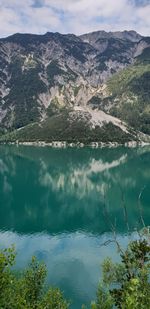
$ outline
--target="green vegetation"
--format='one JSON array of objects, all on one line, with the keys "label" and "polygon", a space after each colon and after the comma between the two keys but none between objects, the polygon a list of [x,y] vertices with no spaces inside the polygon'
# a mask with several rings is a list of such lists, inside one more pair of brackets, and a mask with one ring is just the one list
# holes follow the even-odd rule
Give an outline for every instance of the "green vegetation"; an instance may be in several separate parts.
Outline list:
[{"label": "green vegetation", "polygon": [[102,104],[100,103],[104,101],[102,99],[95,96],[93,96],[88,102],[89,105],[93,105],[92,106],[97,108],[98,107]]},{"label": "green vegetation", "polygon": [[65,73],[60,67],[58,63],[58,61],[54,60],[47,66],[47,72],[49,84],[51,87],[54,86],[54,77],[58,75],[63,75]]},{"label": "green vegetation", "polygon": [[101,72],[108,70],[107,69],[107,64],[106,66],[105,61],[100,59],[100,61],[97,67],[97,69]]},{"label": "green vegetation", "polygon": [[118,73],[114,74],[112,78],[110,78],[110,79],[107,84],[108,84],[108,88],[112,95],[116,95],[121,94],[129,89],[130,89],[130,82],[134,80],[134,78],[139,78],[145,73],[150,71],[150,64],[146,65],[140,64],[136,65],[134,65],[127,68],[123,70]]},{"label": "green vegetation", "polygon": [[97,293],[97,297],[96,302],[92,305],[92,309],[110,309],[114,308],[125,309],[145,309],[150,308],[150,283],[149,279],[150,271],[150,246],[148,242],[144,239],[141,239],[130,242],[125,252],[120,248],[119,248],[121,260],[121,263],[114,264],[110,259],[106,259],[103,264],[103,277],[102,282],[99,286]]},{"label": "green vegetation", "polygon": [[52,100],[51,100],[50,104],[47,109],[47,116],[49,117],[59,114],[62,107],[59,102],[57,97],[56,97]]},{"label": "green vegetation", "polygon": [[[3,141],[9,142],[10,141],[16,141],[16,140],[24,142],[25,141],[44,141],[48,142],[57,141],[66,141],[69,143],[76,142],[82,142],[86,145],[94,141],[97,142],[117,142],[123,144],[128,141],[133,140],[133,132],[130,134],[123,131],[118,127],[110,123],[105,123],[102,127],[96,126],[94,129],[89,127],[88,120],[80,118],[82,117],[76,118],[73,113],[73,116],[70,111],[64,108],[62,113],[58,113],[57,115],[52,116],[43,122],[39,125],[38,123],[34,123],[23,128],[19,130],[16,130],[11,133],[2,136],[0,139],[1,143]],[[51,115],[53,111],[51,108],[49,112]]]},{"label": "green vegetation", "polygon": [[4,129],[0,127],[0,137],[6,133],[5,129]]},{"label": "green vegetation", "polygon": [[[136,64],[114,75],[108,82],[108,89],[111,96],[108,101],[110,101],[113,107],[110,109],[110,113],[115,116],[126,121],[130,126],[147,134],[150,134],[150,64],[146,62],[146,60],[142,62],[138,60]],[[147,59],[146,57],[141,55],[140,59]]]},{"label": "green vegetation", "polygon": [[149,64],[150,62],[150,47],[148,47],[144,49],[142,53],[142,54],[137,57],[137,62],[145,64]]},{"label": "green vegetation", "polygon": [[[81,115],[81,121],[77,120],[72,122],[74,130],[70,128],[70,124],[66,116],[66,110],[73,102],[77,103],[76,98],[82,86],[75,86],[77,81],[78,77],[88,82],[91,75],[91,80],[87,86],[87,94],[92,85],[96,88],[93,94],[97,92],[87,103],[125,121],[135,130],[150,134],[150,47],[145,47],[149,42],[149,37],[142,38],[143,44],[143,52],[138,56],[134,55],[133,50],[137,50],[137,43],[133,42],[129,39],[130,35],[123,39],[111,36],[100,38],[98,36],[96,41],[90,44],[82,41],[82,39],[73,35],[62,35],[58,33],[47,33],[44,35],[16,34],[8,38],[0,40],[0,47],[8,43],[6,42],[18,44],[18,47],[9,62],[4,52],[5,48],[1,48],[0,59],[1,68],[0,77],[2,83],[0,104],[3,117],[1,121],[1,128],[10,131],[25,127],[27,134],[28,140],[31,140],[28,131],[32,127],[31,139],[45,139],[43,132],[46,132],[46,140],[51,141],[53,136],[58,139],[65,139],[70,141],[71,134],[73,134],[72,141],[86,140],[106,141],[106,135],[103,130],[97,128],[92,130],[85,125],[82,120],[84,116]],[[65,103],[66,108],[59,106],[59,102],[54,99],[46,111],[43,92],[53,97],[51,88],[56,86]],[[108,76],[110,71],[113,75],[108,81],[107,86],[107,92],[103,94],[99,91],[97,82]],[[58,47],[55,55],[47,58],[48,64],[46,67],[44,57],[47,48],[51,48],[51,43]],[[126,136],[122,137],[117,129],[113,130],[118,136],[113,137],[113,141],[119,141],[126,140]],[[46,113],[49,118],[47,121],[41,124],[41,132],[38,123]],[[15,131],[10,137],[10,140],[15,135],[20,139],[25,132],[21,130],[21,134]],[[112,141],[112,136],[109,124],[107,136],[108,141]],[[64,110],[64,115],[60,121],[60,126],[57,122],[59,116],[63,114]],[[35,127],[40,134],[40,136],[33,132]],[[99,78],[95,79],[93,72],[95,72]],[[113,65],[109,66],[108,61],[112,61]],[[90,59],[92,59],[91,68],[87,67],[90,65]],[[47,42],[49,42],[49,46],[43,47]],[[52,128],[56,128],[56,132],[52,132]],[[81,129],[82,137],[78,136]],[[120,72],[115,73],[121,67]],[[73,90],[74,99],[71,94]],[[14,46],[10,45],[13,51]],[[101,77],[101,72],[104,72]],[[64,118],[65,123],[62,123]]]},{"label": "green vegetation", "polygon": [[[107,47],[102,54],[99,55],[95,58],[100,61],[100,65],[102,62],[102,67],[100,67],[100,71],[101,70],[105,69],[105,61],[109,61],[111,58],[111,60],[123,63],[129,63],[129,60],[127,54],[126,56],[126,52],[133,46],[133,43],[129,41],[125,41],[120,39],[114,38],[109,38],[108,41],[104,39],[101,39],[97,41],[100,43],[107,43]],[[104,66],[103,68],[103,64],[104,62]]]},{"label": "green vegetation", "polygon": [[84,54],[84,50],[80,48],[82,48],[83,47],[84,49],[84,44],[81,42],[75,45],[70,47],[67,51],[68,55],[72,56],[73,57],[82,63],[84,63],[86,60],[86,58]]},{"label": "green vegetation", "polygon": [[109,95],[109,96],[102,98],[104,97],[94,96],[88,101],[88,106],[89,104],[91,108],[94,109],[99,109],[107,113],[109,113],[109,106],[112,106],[113,104],[113,102],[115,98],[114,96]]},{"label": "green vegetation", "polygon": [[82,85],[78,86],[77,85],[74,89],[74,96],[76,97],[77,96],[79,92],[82,87]]},{"label": "green vegetation", "polygon": [[67,66],[67,71],[63,70],[59,64],[57,60],[53,60],[47,67],[47,74],[48,78],[49,86],[52,87],[55,85],[55,76],[63,76],[64,80],[67,81],[71,80],[74,81],[77,75]]},{"label": "green vegetation", "polygon": [[[126,250],[124,252],[116,241],[120,254],[121,262],[114,264],[109,258],[105,260],[102,266],[103,268],[103,276],[102,281],[99,285],[97,292],[97,296],[96,301],[91,303],[91,309],[111,309],[115,308],[122,309],[145,309],[150,308],[150,283],[149,279],[150,273],[150,247],[149,242],[146,238],[140,237],[141,238],[130,242]],[[16,309],[20,308],[25,309],[65,309],[69,308],[69,302],[65,300],[61,291],[57,288],[45,288],[46,267],[44,264],[40,264],[34,256],[31,262],[27,269],[21,273],[16,273],[10,269],[14,265],[15,259],[15,252],[13,246],[12,248],[6,249],[0,251],[0,309]],[[84,305],[83,308],[87,308]]]},{"label": "green vegetation", "polygon": [[45,264],[39,264],[34,256],[29,266],[23,273],[19,274],[15,274],[15,272],[11,271],[11,267],[14,265],[15,259],[15,252],[13,247],[6,249],[0,251],[0,308],[3,309],[66,309],[69,307],[69,303],[64,299],[63,295],[60,290],[56,288],[52,288],[46,289],[45,284],[46,273],[47,273]]},{"label": "green vegetation", "polygon": [[[8,108],[8,114],[3,120],[4,123],[7,118],[11,117],[12,123],[12,128],[19,128],[37,120],[40,116],[39,109],[39,105],[37,101],[38,94],[44,92],[47,90],[45,85],[40,79],[38,75],[41,69],[39,64],[33,68],[33,67],[28,70],[24,70],[22,73],[23,59],[21,58],[19,59],[15,59],[11,64],[9,69],[11,73],[11,78],[9,82],[10,92],[5,99],[5,104],[3,105],[3,109]],[[13,105],[14,109],[9,109],[9,107]]]}]

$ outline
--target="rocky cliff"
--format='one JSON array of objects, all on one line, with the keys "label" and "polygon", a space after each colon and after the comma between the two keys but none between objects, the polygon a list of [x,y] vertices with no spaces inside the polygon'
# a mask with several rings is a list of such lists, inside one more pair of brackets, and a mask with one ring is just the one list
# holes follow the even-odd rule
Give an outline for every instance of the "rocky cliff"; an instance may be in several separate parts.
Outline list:
[{"label": "rocky cliff", "polygon": [[93,33],[77,36],[71,34],[65,35],[49,32],[44,35],[22,34],[16,34],[0,40],[0,127],[2,138],[28,140],[75,140],[122,141],[137,138],[137,130],[150,135],[150,98],[149,94],[150,84],[150,38],[142,36],[133,31],[113,32],[98,31]]}]

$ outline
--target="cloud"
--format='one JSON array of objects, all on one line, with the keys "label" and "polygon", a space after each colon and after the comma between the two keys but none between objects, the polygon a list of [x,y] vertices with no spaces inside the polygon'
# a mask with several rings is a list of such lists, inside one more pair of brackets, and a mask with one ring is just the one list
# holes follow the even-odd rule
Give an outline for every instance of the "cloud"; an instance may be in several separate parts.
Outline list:
[{"label": "cloud", "polygon": [[3,37],[11,34],[17,32],[43,33],[50,31],[65,33],[72,33],[79,34],[99,30],[113,31],[122,30],[135,30],[144,35],[149,35],[150,29],[150,5],[148,0],[96,0],[28,0],[24,1],[16,0],[0,0],[0,21],[1,27],[0,32],[0,36]]},{"label": "cloud", "polygon": [[[31,257],[34,255],[40,260],[44,261],[48,270],[48,282],[52,285],[62,287],[65,293],[67,292],[69,286],[69,292],[74,299],[75,297],[79,300],[82,296],[82,301],[88,298],[91,300],[93,296],[93,287],[97,287],[99,278],[101,274],[100,266],[106,257],[111,256],[114,261],[118,261],[118,253],[116,249],[116,245],[113,241],[108,246],[101,245],[110,239],[114,239],[110,233],[106,233],[98,237],[90,234],[85,234],[80,232],[53,236],[45,233],[41,234],[32,234],[32,238],[30,235],[19,235],[14,232],[0,232],[0,248],[9,247],[13,244],[15,244],[17,253],[15,269],[21,269],[27,267],[27,264],[31,261]],[[129,237],[117,234],[117,240],[124,249],[129,240]],[[130,235],[130,240],[135,238],[134,234]]]}]

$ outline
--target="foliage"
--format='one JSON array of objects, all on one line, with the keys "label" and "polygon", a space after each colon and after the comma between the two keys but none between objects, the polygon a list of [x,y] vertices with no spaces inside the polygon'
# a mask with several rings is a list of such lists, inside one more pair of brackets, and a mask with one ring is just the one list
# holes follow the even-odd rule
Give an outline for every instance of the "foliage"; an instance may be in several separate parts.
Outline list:
[{"label": "foliage", "polygon": [[63,75],[65,73],[60,67],[58,63],[58,61],[54,60],[47,66],[47,72],[49,84],[51,87],[54,86],[54,77],[58,75]]},{"label": "foliage", "polygon": [[141,63],[141,62],[145,64],[146,63],[150,63],[150,47],[148,47],[144,49],[142,53],[143,54],[140,54],[137,58],[137,62],[140,63]]},{"label": "foliage", "polygon": [[103,102],[102,98],[94,96],[88,101],[88,104],[93,106],[93,108],[96,107],[96,108],[100,106],[101,108],[101,103]]},{"label": "foliage", "polygon": [[78,86],[75,86],[74,89],[74,96],[76,97],[77,96],[79,92],[82,87],[82,85]]},{"label": "foliage", "polygon": [[65,103],[60,102],[57,97],[54,97],[50,102],[50,103],[47,109],[47,114],[48,118],[51,118],[53,116],[57,116],[61,114],[59,113],[66,113],[67,111],[67,107],[63,104]]},{"label": "foliage", "polygon": [[50,88],[51,87],[55,86],[56,81],[55,78],[56,76],[63,77],[63,79],[66,83],[67,82],[70,80],[74,81],[76,77],[76,73],[75,73],[67,66],[66,65],[67,71],[63,70],[60,65],[58,61],[56,60],[52,60],[54,61],[51,61],[49,65],[47,67],[47,75]]},{"label": "foliage", "polygon": [[[98,287],[96,301],[91,303],[91,309],[111,309],[115,308],[124,309],[145,309],[150,308],[150,283],[149,279],[150,273],[150,246],[148,240],[141,237],[140,239],[131,241],[124,252],[120,246],[119,247],[121,262],[119,263],[113,263],[111,259],[107,258],[102,265],[103,269],[103,277],[102,282]],[[13,247],[0,251],[0,309],[65,309],[69,308],[69,303],[65,300],[61,291],[57,288],[53,288],[45,289],[46,266],[43,264],[38,262],[34,256],[31,262],[26,270],[20,274],[16,274],[10,270],[15,262],[15,251]],[[86,308],[84,305],[81,309]]]},{"label": "foliage", "polygon": [[[113,76],[108,82],[108,88],[109,92],[108,97],[100,97],[101,93],[96,91],[99,97],[94,96],[88,103],[95,108],[99,108],[125,121],[136,130],[140,130],[150,135],[150,99],[149,85],[150,75],[150,48],[146,46],[138,57],[134,57],[131,52],[134,49],[135,43],[126,38],[114,37],[110,35],[103,38],[97,38],[95,44],[91,43],[83,42],[82,39],[71,34],[67,35],[62,35],[58,33],[48,33],[44,35],[16,34],[7,38],[0,40],[1,51],[0,56],[1,69],[0,76],[1,80],[7,90],[6,94],[0,102],[2,113],[1,127],[10,130],[18,129],[42,120],[47,114],[48,117],[57,116],[59,109],[56,104],[52,104],[47,108],[47,104],[42,104],[43,98],[43,93],[52,94],[51,87],[56,86],[60,88],[68,85],[74,92],[74,97],[78,96],[81,85],[75,86],[75,82],[79,76],[84,79],[88,78],[89,83],[89,87],[93,85],[94,79],[90,81],[91,72],[96,72],[101,80],[100,72],[108,71],[107,73],[111,72]],[[7,61],[3,49],[6,43],[11,43],[14,50],[11,57],[11,61]],[[72,102],[72,96],[62,93],[66,107]],[[94,130],[86,130],[82,137],[84,141],[85,136],[93,137]],[[96,134],[94,139],[105,141],[105,135],[101,131],[98,139],[96,130]],[[47,54],[48,49],[55,46],[52,57]],[[107,68],[109,60],[117,62],[111,68]],[[93,58],[91,68],[89,69],[86,62]],[[115,74],[119,67],[122,68],[126,65],[131,65],[126,68]],[[144,42],[149,44],[149,38],[143,38]],[[75,131],[73,138],[78,140],[78,135]],[[46,65],[45,66],[43,57],[46,51]],[[133,66],[131,59],[136,59]],[[97,48],[95,49],[94,45],[100,48],[99,53]],[[48,138],[51,139],[51,131]],[[78,131],[77,125],[74,130]],[[52,126],[55,126],[52,119]],[[59,134],[54,132],[54,136]],[[118,133],[116,139],[118,142]],[[48,46],[44,47],[48,42]],[[109,137],[111,132],[108,132]]]},{"label": "foliage", "polygon": [[127,90],[128,87],[130,87],[130,82],[135,78],[139,78],[145,73],[150,71],[150,64],[145,65],[141,64],[136,65],[136,64],[134,65],[129,67],[125,69],[118,73],[114,74],[112,78],[108,80],[108,88],[111,93],[115,95],[121,94],[122,92]]},{"label": "foliage", "polygon": [[5,129],[0,127],[0,137],[4,134],[8,133],[7,132]]},{"label": "foliage", "polygon": [[11,266],[13,266],[15,262],[15,252],[13,247],[6,249],[0,251],[0,309],[44,309],[65,309],[69,308],[69,303],[64,299],[63,295],[59,289],[55,288],[51,288],[46,292],[44,285],[46,274],[46,268],[44,264],[39,264],[34,256],[28,268],[22,274],[16,276],[14,272],[11,271]]},{"label": "foliage", "polygon": [[[7,118],[9,118],[8,123],[14,128],[18,128],[26,125],[38,119],[40,115],[39,108],[39,104],[37,100],[39,92],[40,93],[46,92],[47,88],[38,75],[41,70],[40,64],[36,63],[36,67],[29,67],[23,71],[22,70],[23,65],[24,65],[23,61],[23,57],[21,58],[14,58],[9,67],[9,72],[11,76],[8,86],[10,90],[9,94],[5,98],[5,104],[3,105],[3,109],[8,109],[8,112],[6,116],[2,121],[6,123]],[[12,109],[9,107],[13,105],[15,107]]]},{"label": "foliage", "polygon": [[110,290],[103,289],[105,288],[101,285],[99,285],[97,292],[97,299],[95,303],[93,302],[91,305],[91,309],[112,309],[113,307],[113,303],[114,305],[113,299],[109,291]]},{"label": "foliage", "polygon": [[103,277],[102,286],[99,286],[97,293],[97,298],[95,303],[90,307],[93,309],[107,309],[116,307],[122,309],[145,309],[150,308],[150,284],[149,280],[150,270],[150,245],[146,239],[141,239],[130,242],[125,252],[120,249],[121,263],[115,264],[110,259],[106,259],[103,264]]},{"label": "foliage", "polygon": [[134,65],[129,67],[118,73],[113,75],[111,79],[108,82],[108,90],[111,95],[112,99],[111,100],[110,96],[108,101],[112,104],[111,105],[110,113],[114,116],[118,117],[124,120],[131,126],[137,130],[139,130],[147,134],[150,134],[150,65],[147,59],[147,55],[148,51],[145,51],[144,55],[140,57]]},{"label": "foliage", "polygon": [[73,46],[69,46],[71,47],[67,50],[68,55],[73,57],[82,63],[84,63],[86,60],[86,58],[84,54],[85,50],[84,51],[85,47],[83,42],[77,42],[79,43]]},{"label": "foliage", "polygon": [[126,53],[128,50],[128,49],[132,48],[133,44],[132,42],[125,40],[114,38],[112,37],[107,40],[108,39],[100,39],[96,42],[102,43],[106,43],[107,42],[107,48],[100,54],[95,58],[100,62],[100,68],[99,66],[100,71],[105,70],[107,67],[105,63],[105,61],[109,61],[110,59],[121,63],[129,63],[129,60],[126,54]]},{"label": "foliage", "polygon": [[[66,141],[69,143],[76,142],[81,142],[87,145],[92,142],[117,142],[122,144],[133,139],[133,135],[125,132],[120,129],[120,128],[116,126],[111,123],[106,123],[101,127],[97,126],[94,128],[90,128],[87,122],[81,118],[71,118],[70,112],[64,108],[61,112],[56,115],[54,115],[49,118],[40,125],[36,123],[29,125],[19,130],[14,131],[11,133],[4,135],[0,138],[0,141],[5,141],[7,142],[12,141],[16,141],[16,140],[24,142],[25,141],[44,141],[48,142],[59,141]],[[54,107],[52,103],[52,106],[48,113],[52,115]]]}]

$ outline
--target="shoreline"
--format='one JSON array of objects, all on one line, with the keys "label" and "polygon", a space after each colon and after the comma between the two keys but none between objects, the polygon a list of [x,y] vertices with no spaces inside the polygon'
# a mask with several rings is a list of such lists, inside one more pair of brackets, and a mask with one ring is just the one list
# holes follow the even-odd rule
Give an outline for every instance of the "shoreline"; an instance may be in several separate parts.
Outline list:
[{"label": "shoreline", "polygon": [[136,141],[131,141],[123,143],[113,142],[90,142],[89,144],[85,144],[81,142],[71,142],[71,143],[64,141],[55,141],[51,142],[39,141],[34,141],[22,142],[16,141],[14,142],[4,142],[0,143],[0,145],[13,145],[20,146],[18,145],[29,146],[47,147],[56,148],[81,148],[85,147],[98,148],[105,148],[103,147],[113,148],[121,146],[132,148],[134,148],[140,146],[142,147],[150,145],[150,142]]}]

